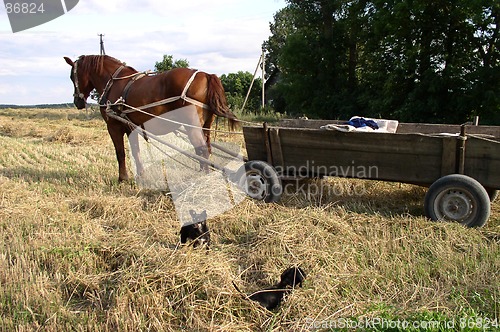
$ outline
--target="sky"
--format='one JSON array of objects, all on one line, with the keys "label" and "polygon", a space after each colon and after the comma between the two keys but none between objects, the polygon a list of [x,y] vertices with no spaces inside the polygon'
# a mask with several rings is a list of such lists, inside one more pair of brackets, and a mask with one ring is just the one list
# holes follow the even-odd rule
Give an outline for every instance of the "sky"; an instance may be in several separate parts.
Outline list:
[{"label": "sky", "polygon": [[99,34],[103,34],[105,52],[140,71],[154,70],[154,64],[166,54],[172,55],[174,59],[187,59],[191,67],[219,75],[241,71],[254,72],[260,56],[262,43],[270,36],[269,26],[275,13],[286,6],[285,0],[213,0],[209,1],[193,0],[80,0],[78,4],[64,15],[42,25],[13,34],[5,7],[0,5],[0,104],[30,105],[72,103],[73,86],[69,76],[71,70],[62,57],[67,56],[74,60],[81,55],[100,54]]}]

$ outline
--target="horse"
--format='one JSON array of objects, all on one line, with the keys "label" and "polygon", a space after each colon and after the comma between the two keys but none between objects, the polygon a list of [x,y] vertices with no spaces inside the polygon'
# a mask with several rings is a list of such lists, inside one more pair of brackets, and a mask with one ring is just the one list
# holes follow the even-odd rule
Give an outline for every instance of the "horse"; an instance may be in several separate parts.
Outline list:
[{"label": "horse", "polygon": [[[119,172],[118,182],[129,180],[125,159],[124,135],[127,134],[139,176],[144,171],[140,158],[137,128],[143,128],[148,121],[178,109],[182,115],[176,118],[196,125],[185,126],[188,137],[198,156],[208,159],[211,152],[210,139],[210,129],[216,115],[227,118],[231,129],[235,127],[238,119],[229,109],[221,81],[216,75],[187,68],[177,68],[153,75],[142,73],[114,58],[107,55],[82,55],[75,62],[64,56],[65,62],[71,66],[70,78],[74,86],[74,104],[79,110],[87,107],[87,100],[91,92],[96,89],[100,97],[99,102],[101,115],[105,121],[115,149]],[[183,121],[175,121],[153,129],[156,134],[165,134],[179,128]],[[119,104],[120,100],[122,106],[109,107]],[[147,132],[141,132],[147,139]],[[190,112],[184,110],[196,110]]]}]

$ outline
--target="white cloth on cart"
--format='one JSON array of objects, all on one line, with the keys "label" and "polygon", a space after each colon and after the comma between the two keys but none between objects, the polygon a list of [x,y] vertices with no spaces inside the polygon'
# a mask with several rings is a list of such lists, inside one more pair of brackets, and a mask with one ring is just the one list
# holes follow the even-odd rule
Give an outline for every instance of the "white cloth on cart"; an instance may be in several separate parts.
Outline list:
[{"label": "white cloth on cart", "polygon": [[[378,129],[372,129],[370,126],[360,127],[357,128],[351,125],[347,124],[328,124],[320,127],[320,129],[325,130],[335,130],[345,132],[368,132],[391,133],[396,133],[399,122],[396,120],[377,119],[367,118],[363,118],[367,120],[372,120],[376,122],[379,127]],[[359,116],[353,116],[349,121],[354,119],[361,118]]]}]

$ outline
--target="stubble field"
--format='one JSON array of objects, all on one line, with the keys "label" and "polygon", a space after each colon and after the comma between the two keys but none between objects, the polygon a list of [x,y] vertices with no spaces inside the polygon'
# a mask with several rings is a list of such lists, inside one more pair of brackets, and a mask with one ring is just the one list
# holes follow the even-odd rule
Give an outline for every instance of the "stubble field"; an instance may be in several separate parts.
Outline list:
[{"label": "stubble field", "polygon": [[[330,179],[312,183],[323,188],[323,192],[311,196],[290,192],[278,204],[266,204],[246,199],[234,208],[208,221],[213,243],[209,251],[179,246],[179,225],[171,197],[165,192],[139,189],[133,182],[118,183],[114,150],[103,121],[97,113],[85,114],[73,109],[2,109],[0,115],[0,330],[8,331],[297,331],[365,328],[383,330],[398,330],[404,326],[424,331],[444,331],[451,327],[457,330],[464,326],[473,330],[498,325],[500,317],[500,202],[493,202],[490,221],[482,229],[467,229],[457,224],[429,222],[423,215],[424,188],[404,184],[342,179]],[[247,294],[276,283],[284,268],[300,265],[308,273],[303,287],[293,291],[276,311],[271,312],[244,298],[233,286],[233,282]]]}]

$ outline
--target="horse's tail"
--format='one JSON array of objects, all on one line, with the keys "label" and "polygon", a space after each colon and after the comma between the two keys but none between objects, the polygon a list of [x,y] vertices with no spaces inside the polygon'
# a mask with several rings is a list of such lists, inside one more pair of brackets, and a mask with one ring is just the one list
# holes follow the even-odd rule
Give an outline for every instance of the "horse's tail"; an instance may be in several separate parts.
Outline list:
[{"label": "horse's tail", "polygon": [[207,103],[210,111],[211,111],[217,115],[224,117],[228,119],[230,129],[233,130],[238,122],[237,117],[233,114],[229,108],[222,83],[220,79],[214,74],[207,74]]}]

